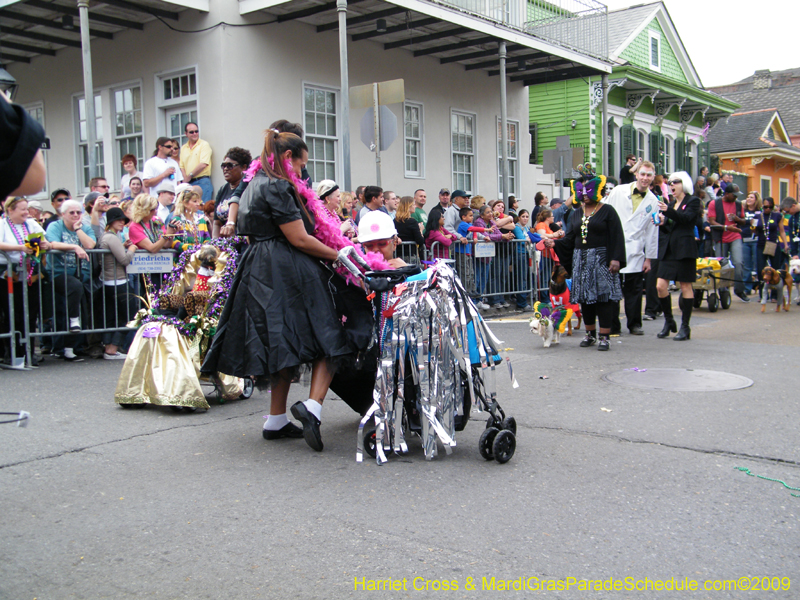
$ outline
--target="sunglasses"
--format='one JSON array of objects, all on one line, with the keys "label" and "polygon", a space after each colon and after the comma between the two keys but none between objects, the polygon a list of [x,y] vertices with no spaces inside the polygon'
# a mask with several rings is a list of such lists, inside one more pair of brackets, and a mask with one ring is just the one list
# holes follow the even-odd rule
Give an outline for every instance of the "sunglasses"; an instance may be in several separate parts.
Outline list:
[{"label": "sunglasses", "polygon": [[74,215],[78,215],[82,214],[82,211],[76,210],[72,211],[68,211],[67,214]]},{"label": "sunglasses", "polygon": [[361,245],[369,251],[371,251],[384,248],[388,246],[391,240],[377,240],[375,241],[365,242]]},{"label": "sunglasses", "polygon": [[110,201],[106,203],[111,206],[119,206],[120,202],[116,201]]},{"label": "sunglasses", "polygon": [[171,144],[167,145],[166,144],[161,147],[163,147],[169,149],[173,149],[176,148],[172,145]]},{"label": "sunglasses", "polygon": [[108,189],[109,189],[110,186],[108,185],[99,185],[95,187],[101,188]]},{"label": "sunglasses", "polygon": [[769,205],[763,205],[762,210],[771,210],[773,207]]},{"label": "sunglasses", "polygon": [[226,162],[221,164],[222,171],[223,170],[228,170],[233,169],[240,166],[238,163],[232,162]]},{"label": "sunglasses", "polygon": [[679,179],[678,179],[667,182],[670,185],[676,185],[681,184],[682,186],[683,181]]},{"label": "sunglasses", "polygon": [[199,133],[199,130],[187,130],[186,133],[188,134],[192,134]]}]

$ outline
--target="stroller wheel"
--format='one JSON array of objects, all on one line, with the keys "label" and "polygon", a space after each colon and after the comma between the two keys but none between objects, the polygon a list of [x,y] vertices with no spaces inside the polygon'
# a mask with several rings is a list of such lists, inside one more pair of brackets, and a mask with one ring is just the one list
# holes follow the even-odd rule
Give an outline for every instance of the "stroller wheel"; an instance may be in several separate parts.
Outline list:
[{"label": "stroller wheel", "polygon": [[514,417],[506,417],[502,422],[502,429],[505,430],[510,431],[516,435],[517,431],[517,426],[516,421]]},{"label": "stroller wheel", "polygon": [[192,413],[196,411],[198,409],[195,407],[182,407],[183,412],[190,413]]},{"label": "stroller wheel", "polygon": [[243,391],[239,398],[243,399],[248,399],[252,396],[255,386],[254,380],[249,377],[245,377],[243,380],[244,384],[243,387]]},{"label": "stroller wheel", "polygon": [[174,412],[181,412],[183,407],[179,406],[170,406],[170,409]]},{"label": "stroller wheel", "polygon": [[376,431],[372,429],[364,433],[363,443],[365,452],[372,458],[376,458]]},{"label": "stroller wheel", "polygon": [[496,427],[491,427],[484,430],[480,437],[479,444],[479,451],[482,457],[487,460],[491,460],[495,458],[493,451],[493,445],[497,436],[501,432]]},{"label": "stroller wheel", "polygon": [[494,457],[497,462],[502,464],[507,462],[513,457],[516,446],[516,439],[514,433],[508,430],[502,430],[496,436],[493,445],[493,451]]}]

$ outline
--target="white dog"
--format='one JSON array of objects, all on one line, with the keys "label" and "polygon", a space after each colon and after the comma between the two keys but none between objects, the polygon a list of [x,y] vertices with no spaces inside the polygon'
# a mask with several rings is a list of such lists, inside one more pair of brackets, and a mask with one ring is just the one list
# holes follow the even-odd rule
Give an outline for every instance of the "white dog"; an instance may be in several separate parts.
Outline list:
[{"label": "white dog", "polygon": [[[789,263],[789,268],[788,272],[792,279],[794,286],[798,293],[798,297],[797,304],[800,305],[800,259],[791,259]],[[791,302],[791,287],[790,290],[790,295],[789,302]]]},{"label": "white dog", "polygon": [[560,307],[553,308],[550,304],[536,302],[534,305],[534,314],[530,321],[531,332],[540,336],[543,340],[543,344],[545,348],[549,348],[552,343],[559,344],[561,334],[571,319],[573,312],[571,309]]}]

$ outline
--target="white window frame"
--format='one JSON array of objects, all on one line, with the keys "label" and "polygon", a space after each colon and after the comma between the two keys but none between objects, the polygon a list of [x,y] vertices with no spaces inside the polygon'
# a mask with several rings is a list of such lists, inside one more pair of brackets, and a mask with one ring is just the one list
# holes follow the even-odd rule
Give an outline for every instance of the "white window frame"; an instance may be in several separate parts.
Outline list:
[{"label": "white window frame", "polygon": [[[167,113],[169,109],[178,108],[183,108],[187,111],[194,110],[197,114],[198,125],[200,125],[201,118],[199,106],[199,98],[201,91],[198,65],[191,65],[182,68],[156,73],[154,77],[156,104],[158,117],[157,122],[157,130],[158,136],[171,136],[167,119]],[[195,83],[195,92],[175,98],[166,99],[164,92],[164,80],[178,78],[184,76],[194,75]],[[186,136],[183,132],[177,138],[182,145],[185,141]],[[147,155],[147,147],[144,151]]]},{"label": "white window frame", "polygon": [[[759,182],[759,191],[762,195],[762,199],[765,197],[774,197],[772,191],[772,177],[768,176],[761,175]],[[765,194],[763,192],[763,187],[764,181],[767,181],[769,186],[769,193]],[[780,199],[776,199],[776,205],[780,205]]]},{"label": "white window frame", "polygon": [[472,112],[451,108],[450,115],[449,132],[451,149],[450,153],[451,159],[451,179],[453,189],[459,189],[456,178],[457,174],[456,169],[456,152],[453,143],[453,117],[462,117],[472,119],[472,152],[458,152],[459,155],[472,157],[472,168],[469,174],[472,180],[470,187],[473,189],[460,188],[470,194],[474,194],[479,188],[477,175],[478,171],[477,166],[478,162],[477,123],[477,114]]},{"label": "white window frame", "polygon": [[138,135],[142,141],[142,156],[137,158],[138,162],[137,167],[138,171],[143,171],[144,163],[149,157],[145,135],[146,127],[144,103],[144,90],[141,79],[136,81],[127,82],[116,85],[111,88],[109,97],[111,105],[111,109],[110,113],[114,117],[110,119],[113,136],[113,154],[115,167],[113,171],[114,180],[111,185],[112,190],[116,189],[116,185],[121,184],[121,178],[125,174],[121,162],[122,154],[120,154],[118,140],[126,138],[134,138],[138,134],[125,134],[121,136],[117,136],[116,125],[116,116],[117,112],[116,99],[116,93],[128,89],[139,88],[141,101],[141,122],[142,126],[141,131]]},{"label": "white window frame", "polygon": [[[23,107],[46,131],[45,120],[44,105],[42,101],[37,102],[25,105]],[[44,160],[46,172],[45,185],[43,189],[37,194],[28,195],[27,198],[31,200],[49,200],[49,178],[48,159],[48,150],[43,150],[42,153]],[[41,111],[41,119],[39,119],[30,112],[33,111]]]},{"label": "white window frame", "polygon": [[648,153],[647,150],[649,147],[649,137],[646,131],[642,129],[636,129],[637,141],[637,152],[638,158],[642,158],[642,160],[649,160],[655,163],[655,162],[652,157],[647,156]]},{"label": "white window frame", "polygon": [[[406,101],[403,105],[403,151],[403,160],[405,179],[425,179],[425,144],[424,107],[423,103],[419,102]],[[406,107],[411,107],[416,108],[419,112],[419,136],[415,138],[407,135]],[[407,151],[409,141],[417,142],[419,151],[416,157],[418,167],[417,171],[413,171],[409,170],[407,161],[410,155]]]},{"label": "white window frame", "polygon": [[[648,45],[647,49],[648,55],[648,63],[650,69],[659,73],[661,72],[661,54],[660,50],[661,46],[661,36],[659,32],[648,30]],[[657,64],[653,63],[652,57],[653,55],[652,50],[653,40],[655,40],[657,44]]]},{"label": "white window frame", "polygon": [[[73,98],[73,118],[76,154],[75,152],[76,182],[76,195],[89,193],[90,187],[84,184],[84,168],[88,166],[83,164],[82,155],[82,146],[89,142],[81,142],[79,102],[84,99],[84,94],[75,94]],[[102,164],[103,168],[102,175],[97,175],[109,181],[106,172],[106,166],[109,162],[109,150],[107,142],[109,138],[106,126],[111,120],[103,119],[102,115],[108,114],[108,89],[95,89],[95,97],[99,97],[101,106],[100,131],[95,133],[98,138],[94,142],[102,144]],[[113,178],[109,184],[113,191]],[[101,139],[98,134],[102,134]],[[95,117],[97,122],[97,113]]]},{"label": "white window frame", "polygon": [[[778,193],[780,197],[776,202],[781,202],[786,195],[788,197],[791,193],[791,184],[790,180],[783,178],[779,178],[779,184]],[[787,192],[784,197],[781,191],[781,184],[785,184]]]},{"label": "white window frame", "polygon": [[[502,189],[501,149],[501,120],[499,116],[496,119],[496,132],[498,133],[497,146],[498,184],[498,191],[499,197],[507,199],[509,195],[520,196],[519,171],[519,163],[520,141],[519,135],[520,129],[520,122],[517,120],[507,119],[507,126],[515,128],[516,133],[514,141],[516,145],[516,157],[511,156],[510,148],[507,150],[509,167],[509,183],[511,189],[505,193]],[[509,137],[509,146],[511,145]]]},{"label": "white window frame", "polygon": [[[301,88],[301,106],[302,124],[306,143],[309,147],[309,163],[311,160],[313,139],[332,140],[334,144],[334,175],[333,180],[342,181],[342,171],[341,146],[340,139],[342,127],[341,110],[341,90],[337,87],[323,85],[303,80]],[[336,136],[321,135],[309,132],[306,123],[305,95],[307,89],[333,93],[335,107],[334,114],[336,121]],[[319,183],[315,178],[315,174],[309,170],[313,185]]]}]

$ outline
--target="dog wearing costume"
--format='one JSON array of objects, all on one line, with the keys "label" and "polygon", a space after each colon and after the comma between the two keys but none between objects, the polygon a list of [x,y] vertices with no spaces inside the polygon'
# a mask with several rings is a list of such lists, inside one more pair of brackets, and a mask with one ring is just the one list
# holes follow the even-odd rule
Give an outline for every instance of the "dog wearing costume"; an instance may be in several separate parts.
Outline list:
[{"label": "dog wearing costume", "polygon": [[[791,277],[793,283],[798,293],[798,297],[797,304],[800,305],[800,259],[791,259],[789,262],[789,268],[788,272]],[[790,285],[790,290],[792,289]],[[789,301],[791,302],[791,297]]]},{"label": "dog wearing costume", "polygon": [[[582,316],[579,305],[571,303],[570,298],[570,290],[567,284],[568,273],[565,267],[560,264],[554,264],[549,287],[550,304],[555,308],[561,308],[570,309],[575,316],[577,316],[578,321],[575,330],[580,329],[582,320]],[[570,318],[567,323],[567,336],[572,336],[573,325]]]},{"label": "dog wearing costume", "polygon": [[571,320],[573,312],[571,308],[555,307],[547,303],[537,302],[534,305],[534,314],[530,321],[531,332],[542,337],[544,348],[549,348],[552,343],[560,344],[560,335],[564,332],[567,325]]},{"label": "dog wearing costume", "polygon": [[774,290],[777,295],[777,299],[776,312],[780,312],[782,306],[785,311],[789,312],[792,284],[792,277],[786,269],[777,270],[769,266],[762,268],[761,277],[762,284],[761,297],[761,312],[766,313],[766,305],[771,292]]}]

